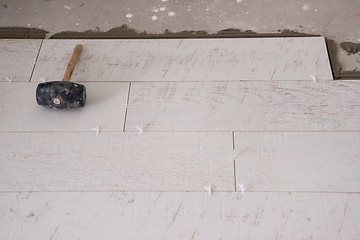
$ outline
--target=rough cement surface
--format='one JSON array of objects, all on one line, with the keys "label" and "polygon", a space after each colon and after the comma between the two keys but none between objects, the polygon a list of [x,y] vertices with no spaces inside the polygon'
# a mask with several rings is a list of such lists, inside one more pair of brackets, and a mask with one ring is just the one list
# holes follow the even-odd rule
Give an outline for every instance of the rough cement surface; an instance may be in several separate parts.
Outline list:
[{"label": "rough cement surface", "polygon": [[167,29],[172,32],[191,31],[205,31],[211,34],[229,28],[253,31],[259,33],[276,33],[280,30],[287,29],[302,33],[318,34],[334,40],[338,45],[338,51],[339,61],[344,70],[352,70],[359,67],[360,56],[358,52],[350,58],[347,53],[339,47],[339,43],[348,41],[360,44],[360,30],[359,26],[360,18],[360,0],[230,0],[226,1],[220,0],[150,0],[146,1],[138,0],[125,1],[111,0],[98,1],[94,0],[83,0],[79,1],[61,0],[25,1],[0,0],[0,27],[32,27],[49,31],[48,36],[51,36],[58,32],[69,31],[83,32],[88,30],[97,31],[107,31],[125,24],[139,32],[156,33],[164,33]]},{"label": "rough cement surface", "polygon": [[[167,30],[162,33],[147,33],[146,31],[138,32],[134,29],[130,28],[125,24],[120,27],[113,28],[108,31],[95,31],[91,30],[82,32],[68,31],[60,32],[53,35],[49,38],[56,39],[124,39],[143,38],[148,39],[155,38],[159,39],[160,38],[225,38],[240,37],[249,38],[272,37],[303,37],[320,36],[318,35],[302,33],[297,32],[288,30],[279,31],[278,33],[257,33],[249,30],[245,31],[241,31],[240,29],[227,29],[219,31],[216,33],[209,33],[205,31],[188,31],[174,32]],[[1,34],[1,27],[0,32]]]}]

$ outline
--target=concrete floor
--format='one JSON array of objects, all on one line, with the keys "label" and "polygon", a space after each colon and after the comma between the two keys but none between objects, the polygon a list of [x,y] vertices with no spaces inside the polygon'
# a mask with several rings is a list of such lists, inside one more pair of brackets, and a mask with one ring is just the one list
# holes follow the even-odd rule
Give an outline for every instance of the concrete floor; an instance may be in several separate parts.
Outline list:
[{"label": "concrete floor", "polygon": [[[244,30],[250,30],[260,33],[273,33],[284,29],[313,34],[318,34],[334,40],[339,44],[344,41],[349,41],[360,43],[360,0],[328,0],[324,1],[314,0],[229,0],[225,1],[215,0],[187,0],[183,1],[177,0],[150,0],[146,1],[136,0],[129,1],[107,0],[100,1],[90,0],[75,1],[65,0],[22,1],[0,0],[0,27],[14,26],[39,28],[49,31],[48,37],[60,31],[80,31],[92,30],[105,31],[125,24],[138,31],[145,31],[149,33],[162,33],[167,29],[171,31],[198,30],[204,30],[210,33],[229,28],[234,28]],[[339,59],[344,70],[360,70],[360,54],[349,55],[339,48]]]}]

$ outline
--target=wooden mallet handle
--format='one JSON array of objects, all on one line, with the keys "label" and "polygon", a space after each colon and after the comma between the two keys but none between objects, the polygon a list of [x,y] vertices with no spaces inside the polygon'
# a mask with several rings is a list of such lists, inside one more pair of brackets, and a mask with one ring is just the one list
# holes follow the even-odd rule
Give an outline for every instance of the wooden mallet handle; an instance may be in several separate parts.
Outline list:
[{"label": "wooden mallet handle", "polygon": [[82,46],[81,44],[77,44],[75,48],[72,55],[67,67],[63,80],[64,81],[70,81],[70,79],[72,75],[74,69],[77,61],[82,50]]}]

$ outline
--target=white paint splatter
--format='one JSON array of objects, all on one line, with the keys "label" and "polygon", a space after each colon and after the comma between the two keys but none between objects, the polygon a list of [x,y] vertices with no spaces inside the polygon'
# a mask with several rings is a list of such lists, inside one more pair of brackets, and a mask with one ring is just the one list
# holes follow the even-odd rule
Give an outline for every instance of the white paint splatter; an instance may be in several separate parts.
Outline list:
[{"label": "white paint splatter", "polygon": [[160,7],[159,11],[160,10],[161,11],[165,11],[166,9],[166,7]]},{"label": "white paint splatter", "polygon": [[126,18],[132,18],[133,16],[133,14],[129,13],[126,15]]},{"label": "white paint splatter", "polygon": [[172,17],[175,16],[175,12],[172,11],[167,14]]},{"label": "white paint splatter", "polygon": [[307,4],[304,4],[302,8],[303,10],[307,11],[311,10],[311,6]]},{"label": "white paint splatter", "polygon": [[84,186],[88,185],[88,182],[87,181],[77,180],[72,180],[68,183],[70,184],[80,186]]},{"label": "white paint splatter", "polygon": [[159,18],[158,17],[154,15],[150,18],[154,21],[155,21]]}]

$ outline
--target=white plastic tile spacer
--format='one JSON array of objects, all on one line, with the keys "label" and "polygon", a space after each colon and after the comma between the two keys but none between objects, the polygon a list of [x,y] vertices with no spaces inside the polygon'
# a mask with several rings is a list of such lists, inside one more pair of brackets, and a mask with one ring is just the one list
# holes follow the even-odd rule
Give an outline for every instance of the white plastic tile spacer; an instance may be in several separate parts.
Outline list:
[{"label": "white plastic tile spacer", "polygon": [[204,189],[208,191],[209,196],[211,196],[212,190],[211,185],[207,186],[205,186]]},{"label": "white plastic tile spacer", "polygon": [[246,190],[244,187],[244,184],[242,183],[240,184],[238,184],[240,188],[241,192],[242,196]]},{"label": "white plastic tile spacer", "polygon": [[137,126],[136,127],[139,131],[140,135],[143,134],[143,129]]},{"label": "white plastic tile spacer", "polygon": [[9,83],[10,85],[12,82],[12,77],[9,78],[7,77],[4,79],[7,80]]},{"label": "white plastic tile spacer", "polygon": [[315,75],[311,75],[310,76],[313,80],[315,84],[317,81],[316,76]]},{"label": "white plastic tile spacer", "polygon": [[96,128],[92,128],[92,130],[96,131],[96,136],[99,136],[100,127],[99,126]]}]

